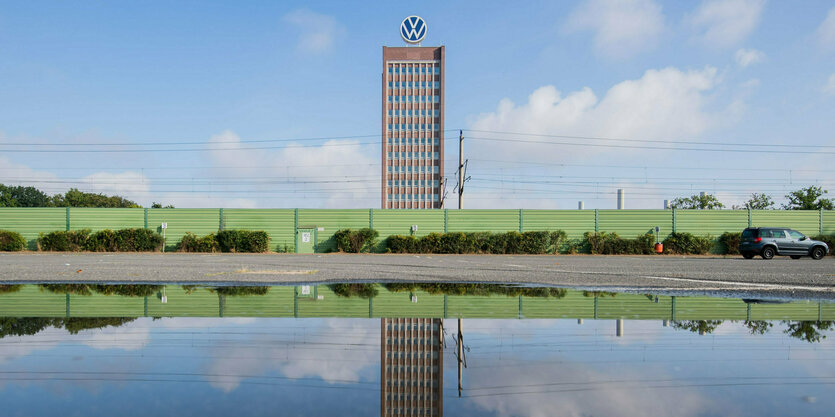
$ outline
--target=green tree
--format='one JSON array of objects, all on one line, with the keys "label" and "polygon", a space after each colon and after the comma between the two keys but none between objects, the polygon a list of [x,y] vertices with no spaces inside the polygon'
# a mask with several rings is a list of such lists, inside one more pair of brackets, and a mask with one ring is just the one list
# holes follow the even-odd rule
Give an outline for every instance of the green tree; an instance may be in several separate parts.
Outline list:
[{"label": "green tree", "polygon": [[46,194],[34,187],[28,186],[6,186],[0,183],[0,207],[47,207],[51,205],[50,197]]},{"label": "green tree", "polygon": [[153,202],[151,208],[175,208],[174,205],[168,205],[164,206],[160,203],[156,202]]},{"label": "green tree", "polygon": [[18,336],[33,335],[38,333],[48,327],[56,325],[56,319],[48,318],[29,318],[25,317],[21,318],[9,317],[0,317],[0,338],[8,336]]},{"label": "green tree", "polygon": [[671,205],[672,208],[683,209],[720,209],[726,207],[718,199],[717,197],[711,194],[702,195],[694,195],[690,197],[674,199]]},{"label": "green tree", "polygon": [[833,210],[833,200],[822,198],[823,195],[828,193],[828,191],[823,189],[819,186],[809,186],[811,187],[804,188],[791,192],[785,196],[789,201],[788,204],[784,204],[782,208],[789,210],[818,210],[822,209],[829,210]]},{"label": "green tree", "polygon": [[82,192],[74,187],[62,195],[58,194],[52,197],[52,204],[57,207],[91,207],[114,208],[136,208],[140,207],[137,203],[119,196],[107,196],[102,194]]},{"label": "green tree", "polygon": [[752,335],[761,335],[767,333],[773,325],[770,322],[762,320],[757,320],[753,321],[745,321],[745,325],[749,330]]},{"label": "green tree", "polygon": [[820,342],[820,340],[827,337],[819,332],[831,330],[835,327],[835,322],[831,321],[786,321],[783,323],[787,324],[787,329],[783,332],[790,336],[811,343]]},{"label": "green tree", "polygon": [[720,320],[695,320],[693,321],[677,321],[672,323],[672,326],[677,329],[687,330],[691,332],[698,333],[701,335],[710,334],[724,322]]},{"label": "green tree", "polygon": [[751,198],[745,202],[743,206],[733,206],[734,209],[747,209],[758,210],[773,209],[775,204],[773,200],[770,196],[763,193],[752,193]]}]

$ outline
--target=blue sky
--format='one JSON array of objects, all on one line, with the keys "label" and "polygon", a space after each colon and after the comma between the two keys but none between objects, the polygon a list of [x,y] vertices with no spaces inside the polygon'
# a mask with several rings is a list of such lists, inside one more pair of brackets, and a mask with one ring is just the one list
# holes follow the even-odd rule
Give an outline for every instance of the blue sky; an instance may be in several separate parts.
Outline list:
[{"label": "blue sky", "polygon": [[[465,129],[469,181],[465,195],[466,208],[574,208],[583,199],[587,208],[615,208],[615,189],[626,188],[628,208],[661,208],[662,201],[703,191],[714,192],[728,205],[741,203],[750,192],[767,192],[780,202],[785,192],[816,183],[835,192],[832,161],[835,105],[835,6],[826,1],[787,2],[744,0],[685,2],[642,0],[567,2],[422,2],[418,4],[323,2],[119,2],[52,3],[0,2],[0,183],[34,185],[53,193],[75,186],[85,190],[125,195],[145,205],[155,200],[183,207],[379,207],[381,45],[400,46],[398,23],[411,13],[423,16],[430,27],[424,45],[446,45],[446,128]],[[457,158],[457,131],[447,132],[446,175],[453,177]],[[708,148],[712,151],[647,149],[653,147]],[[590,137],[662,142],[630,142],[583,139]],[[116,153],[85,152],[104,149],[128,151]],[[46,150],[86,151],[53,153]]]}]

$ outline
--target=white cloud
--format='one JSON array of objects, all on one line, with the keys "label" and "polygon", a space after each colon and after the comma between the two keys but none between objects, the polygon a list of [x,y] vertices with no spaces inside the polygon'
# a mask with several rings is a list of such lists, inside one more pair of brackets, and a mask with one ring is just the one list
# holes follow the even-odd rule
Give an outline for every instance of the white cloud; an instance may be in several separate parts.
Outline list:
[{"label": "white cloud", "polygon": [[134,200],[143,200],[147,198],[150,190],[150,180],[143,174],[139,172],[129,171],[119,173],[101,172],[89,175],[78,180],[78,188],[88,192],[100,193],[108,195],[117,195]]},{"label": "white cloud", "polygon": [[835,49],[835,6],[829,10],[826,17],[817,30],[817,33],[820,44],[827,49]]},{"label": "white cloud", "polygon": [[835,95],[835,73],[833,73],[828,79],[828,80],[826,84],[823,89],[824,92],[831,95]]},{"label": "white cloud", "polygon": [[661,6],[651,0],[618,0],[614,1],[598,0],[586,0],[572,12],[565,26],[566,32],[587,31],[594,31],[594,43],[598,53],[615,58],[624,58],[639,52],[651,49],[657,44],[659,37],[665,29],[664,17]]},{"label": "white cloud", "polygon": [[736,50],[735,59],[738,65],[743,68],[747,67],[747,66],[761,62],[765,58],[765,54],[761,51],[754,49],[743,49]]},{"label": "white cloud", "polygon": [[239,136],[231,131],[226,131],[211,138],[210,143],[223,143],[224,150],[210,151],[211,162],[217,167],[229,165],[232,160],[243,167],[232,169],[218,169],[212,174],[229,178],[255,176],[264,181],[253,187],[254,193],[261,197],[274,197],[276,202],[291,200],[296,206],[345,208],[349,206],[370,208],[379,202],[380,177],[379,148],[352,140],[329,140],[316,146],[305,143],[289,143],[284,147],[274,150],[260,150],[246,149],[248,144],[242,143]]},{"label": "white cloud", "polygon": [[[640,79],[624,81],[614,86],[600,100],[589,87],[563,95],[552,85],[540,87],[531,94],[525,104],[517,105],[508,99],[501,100],[496,111],[479,115],[472,124],[472,130],[595,137],[647,139],[670,139],[696,136],[718,123],[717,116],[706,111],[705,106],[709,99],[708,94],[719,82],[716,69],[711,67],[700,70],[683,71],[673,68],[646,71]],[[490,156],[501,155],[504,159],[556,163],[567,160],[576,160],[578,156],[613,152],[607,147],[589,148],[566,147],[557,153],[558,147],[542,144],[527,144],[485,141],[468,149],[469,155]],[[583,142],[583,139],[566,139],[520,138],[515,139],[575,142]],[[618,154],[623,154],[623,150],[617,150]]]},{"label": "white cloud", "polygon": [[313,53],[321,53],[330,50],[333,46],[337,38],[345,32],[345,28],[331,16],[317,13],[307,9],[299,9],[285,15],[283,19],[284,21],[293,25],[300,30],[299,40],[297,46],[302,51]]},{"label": "white cloud", "polygon": [[705,0],[687,19],[697,33],[696,37],[707,45],[720,48],[732,46],[742,41],[756,29],[766,0]]}]

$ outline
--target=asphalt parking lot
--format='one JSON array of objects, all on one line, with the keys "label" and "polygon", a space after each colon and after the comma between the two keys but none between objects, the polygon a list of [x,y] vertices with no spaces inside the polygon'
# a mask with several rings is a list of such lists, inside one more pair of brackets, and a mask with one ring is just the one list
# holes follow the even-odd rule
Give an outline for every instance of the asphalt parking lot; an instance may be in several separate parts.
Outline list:
[{"label": "asphalt parking lot", "polygon": [[797,261],[783,256],[768,261],[757,258],[748,261],[740,257],[620,256],[559,255],[553,256],[469,255],[377,255],[323,254],[303,255],[281,254],[143,254],[53,253],[6,253],[0,255],[0,279],[4,282],[109,282],[142,283],[146,282],[255,284],[262,283],[315,283],[361,281],[424,281],[538,284],[588,288],[606,288],[622,290],[680,290],[700,292],[759,293],[775,296],[782,296],[835,299],[835,256],[816,261],[806,258]]}]

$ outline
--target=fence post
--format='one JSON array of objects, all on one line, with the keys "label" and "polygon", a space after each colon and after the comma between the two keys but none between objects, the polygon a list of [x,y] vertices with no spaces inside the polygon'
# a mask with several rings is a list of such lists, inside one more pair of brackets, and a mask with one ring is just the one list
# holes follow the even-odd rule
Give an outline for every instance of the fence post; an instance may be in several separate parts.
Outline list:
[{"label": "fence post", "polygon": [[676,233],[677,227],[677,220],[676,209],[674,206],[671,211],[672,211],[672,233]]},{"label": "fence post", "polygon": [[148,229],[148,208],[144,208],[144,228],[147,229]]},{"label": "fence post", "polygon": [[219,211],[219,231],[223,231],[224,229],[224,212],[223,208],[220,208]]},{"label": "fence post", "polygon": [[819,211],[819,234],[822,235],[824,234],[824,230],[823,213],[823,209],[822,207]]},{"label": "fence post", "polygon": [[594,230],[595,232],[599,232],[599,213],[598,209],[595,209],[594,212]]},{"label": "fence post", "polygon": [[294,253],[298,253],[298,237],[299,215],[298,208],[294,209],[294,231],[293,229],[294,235]]},{"label": "fence post", "polygon": [[448,233],[448,209],[444,209],[444,233]]},{"label": "fence post", "polygon": [[750,207],[749,207],[747,211],[748,211],[748,226],[749,228],[752,227],[752,211]]},{"label": "fence post", "polygon": [[373,223],[373,209],[369,209],[369,229],[373,229],[374,228]]},{"label": "fence post", "polygon": [[66,210],[66,229],[64,230],[69,231],[70,229],[70,207],[67,207]]},{"label": "fence post", "polygon": [[524,232],[523,219],[523,209],[520,208],[519,211],[519,232],[522,233]]}]

